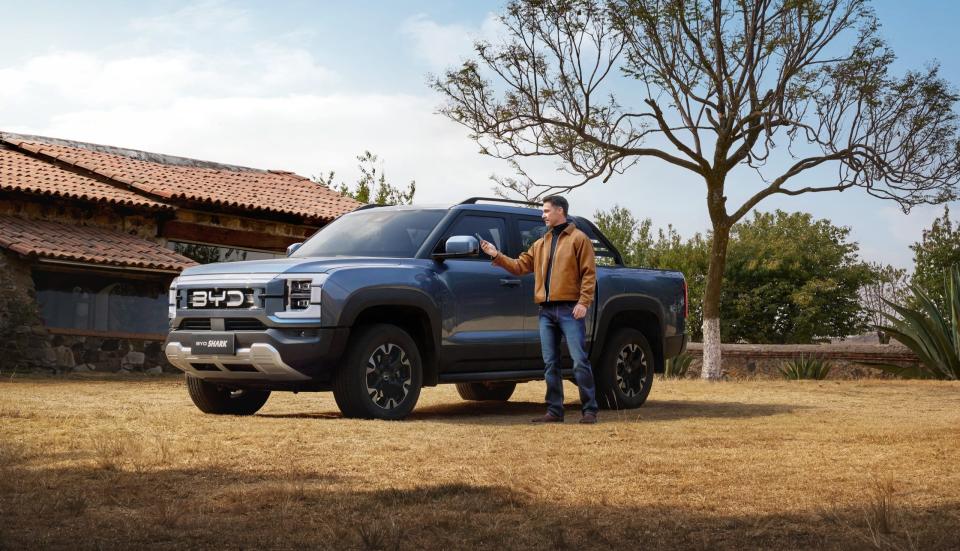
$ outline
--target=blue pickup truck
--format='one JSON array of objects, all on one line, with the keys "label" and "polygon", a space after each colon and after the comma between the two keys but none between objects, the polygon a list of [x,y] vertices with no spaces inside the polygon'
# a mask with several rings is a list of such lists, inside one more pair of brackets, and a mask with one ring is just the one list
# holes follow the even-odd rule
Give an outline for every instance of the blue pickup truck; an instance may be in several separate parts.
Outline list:
[{"label": "blue pickup truck", "polygon": [[[342,413],[349,417],[400,419],[412,412],[422,387],[452,382],[466,400],[508,400],[518,382],[543,379],[537,306],[533,301],[533,274],[517,277],[492,264],[478,246],[477,234],[514,258],[546,232],[540,211],[532,205],[494,199],[472,198],[448,208],[416,206],[363,207],[336,219],[303,243],[291,246],[285,259],[209,264],[186,269],[170,286],[170,331],[164,347],[169,362],[186,373],[188,391],[195,405],[205,413],[243,415],[258,412],[273,391],[332,391]],[[593,241],[598,265],[596,297],[586,319],[588,344],[601,408],[633,408],[642,405],[650,392],[655,372],[662,372],[665,361],[686,349],[687,288],[682,273],[625,267],[620,254],[589,219],[569,217]],[[572,377],[571,362],[564,347],[564,374]]]}]

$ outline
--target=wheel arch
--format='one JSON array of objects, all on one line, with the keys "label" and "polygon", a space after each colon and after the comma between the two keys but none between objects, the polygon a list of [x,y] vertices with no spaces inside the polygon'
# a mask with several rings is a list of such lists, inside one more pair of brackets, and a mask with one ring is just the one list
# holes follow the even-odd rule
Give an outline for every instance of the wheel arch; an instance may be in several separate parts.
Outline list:
[{"label": "wheel arch", "polygon": [[397,326],[407,332],[416,343],[422,360],[423,378],[423,386],[436,386],[438,382],[438,351],[436,327],[427,311],[420,305],[400,303],[396,300],[392,300],[393,304],[382,304],[370,303],[356,313],[352,318],[351,326],[354,330],[362,326],[381,323]]},{"label": "wheel arch", "polygon": [[597,333],[601,338],[602,345],[594,347],[592,356],[594,361],[599,361],[602,355],[604,346],[616,330],[622,327],[628,327],[640,331],[648,341],[654,356],[654,372],[663,374],[664,368],[664,335],[660,305],[654,299],[647,297],[625,297],[609,303],[604,309],[598,328]]}]

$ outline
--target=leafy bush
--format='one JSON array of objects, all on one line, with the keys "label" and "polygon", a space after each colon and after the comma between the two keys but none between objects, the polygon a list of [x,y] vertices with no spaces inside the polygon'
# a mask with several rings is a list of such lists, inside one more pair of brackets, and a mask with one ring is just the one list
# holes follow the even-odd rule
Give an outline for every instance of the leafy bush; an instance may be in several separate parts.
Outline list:
[{"label": "leafy bush", "polygon": [[693,358],[691,354],[684,352],[673,358],[666,360],[663,376],[665,378],[684,378],[686,375]]},{"label": "leafy bush", "polygon": [[801,355],[800,357],[786,362],[779,368],[780,373],[785,379],[796,380],[807,379],[820,380],[825,379],[833,367],[832,363],[821,358],[811,357],[805,357]]},{"label": "leafy bush", "polygon": [[919,285],[913,284],[909,287],[913,295],[911,306],[900,306],[884,300],[895,313],[883,313],[890,325],[876,327],[911,349],[920,359],[920,365],[905,367],[888,364],[870,364],[875,367],[902,377],[913,378],[928,378],[950,380],[960,380],[960,321],[960,265],[954,264],[944,278],[944,309],[939,308],[935,302]]}]

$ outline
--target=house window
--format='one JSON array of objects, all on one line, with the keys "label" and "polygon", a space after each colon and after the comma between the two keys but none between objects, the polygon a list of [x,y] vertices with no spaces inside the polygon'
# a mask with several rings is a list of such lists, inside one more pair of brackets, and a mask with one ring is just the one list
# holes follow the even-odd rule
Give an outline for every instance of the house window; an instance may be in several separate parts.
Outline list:
[{"label": "house window", "polygon": [[47,327],[104,333],[120,333],[151,334],[166,333],[168,329],[167,307],[169,278],[159,279],[135,279],[89,273],[34,271],[33,276],[41,315]]},{"label": "house window", "polygon": [[167,247],[177,253],[203,264],[219,262],[228,262],[250,260],[260,260],[286,257],[285,253],[272,252],[249,249],[235,248],[206,244],[172,241],[168,241]]}]

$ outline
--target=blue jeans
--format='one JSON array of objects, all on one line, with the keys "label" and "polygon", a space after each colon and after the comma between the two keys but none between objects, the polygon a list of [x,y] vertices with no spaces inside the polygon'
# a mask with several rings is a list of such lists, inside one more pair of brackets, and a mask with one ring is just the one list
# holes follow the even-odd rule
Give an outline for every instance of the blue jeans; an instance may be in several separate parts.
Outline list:
[{"label": "blue jeans", "polygon": [[560,417],[564,416],[563,403],[563,381],[560,362],[561,358],[560,340],[562,335],[566,339],[570,355],[574,363],[574,376],[579,392],[583,412],[597,413],[598,407],[595,396],[595,384],[591,366],[585,348],[585,319],[574,319],[572,314],[574,303],[540,306],[539,327],[543,359],[545,364],[546,395],[545,399],[549,413]]}]

